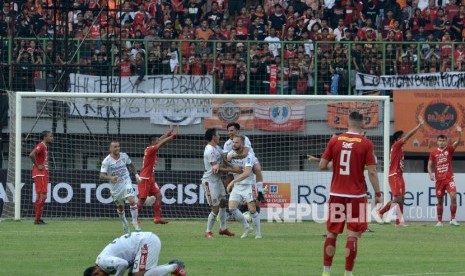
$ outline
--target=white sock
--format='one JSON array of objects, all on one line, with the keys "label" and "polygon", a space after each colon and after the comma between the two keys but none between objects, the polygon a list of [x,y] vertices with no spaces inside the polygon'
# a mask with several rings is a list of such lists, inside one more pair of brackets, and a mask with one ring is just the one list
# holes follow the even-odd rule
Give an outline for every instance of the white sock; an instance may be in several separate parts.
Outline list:
[{"label": "white sock", "polygon": [[138,223],[138,210],[137,205],[132,205],[134,206],[130,206],[130,211],[132,219],[132,222],[134,225]]},{"label": "white sock", "polygon": [[352,276],[352,274],[353,276],[352,271],[348,271],[346,270],[344,275],[347,276]]},{"label": "white sock", "polygon": [[323,268],[323,272],[330,272],[331,270],[331,266],[324,266]]},{"label": "white sock", "polygon": [[174,272],[176,270],[177,266],[176,264],[164,264],[166,265],[161,265],[149,270],[144,273],[144,276],[150,276],[167,275],[170,273]]},{"label": "white sock", "polygon": [[120,213],[118,210],[118,214],[124,226],[125,226],[129,227],[128,224],[127,220],[125,216],[125,212],[124,211]]},{"label": "white sock", "polygon": [[261,232],[260,217],[258,213],[258,212],[253,213],[255,214],[251,214],[253,224],[254,224],[256,230],[256,234],[257,236],[261,236]]},{"label": "white sock", "polygon": [[206,232],[211,232],[212,229],[216,220],[217,215],[216,215],[212,212],[211,211],[208,217],[207,228]]},{"label": "white sock", "polygon": [[219,210],[219,214],[218,214],[220,218],[220,229],[223,230],[227,228],[226,224],[227,216],[226,208],[220,208]]},{"label": "white sock", "polygon": [[239,222],[246,228],[250,228],[249,224],[248,223],[241,212],[237,209],[232,209],[234,210],[230,210],[231,214],[234,215],[235,219]]},{"label": "white sock", "polygon": [[263,190],[263,182],[256,182],[257,191],[260,192],[264,191]]}]

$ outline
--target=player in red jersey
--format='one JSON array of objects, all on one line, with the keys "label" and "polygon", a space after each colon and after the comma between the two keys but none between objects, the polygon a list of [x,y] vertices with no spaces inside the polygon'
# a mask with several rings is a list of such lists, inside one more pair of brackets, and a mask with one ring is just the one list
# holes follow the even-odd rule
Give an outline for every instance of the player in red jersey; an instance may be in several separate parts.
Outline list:
[{"label": "player in red jersey", "polygon": [[357,253],[357,243],[358,239],[367,228],[366,210],[367,206],[367,188],[366,190],[364,171],[366,166],[368,171],[368,175],[376,196],[375,202],[379,204],[382,200],[376,168],[377,161],[375,156],[372,142],[361,134],[362,130],[363,117],[360,113],[355,111],[349,114],[349,127],[348,132],[342,134],[331,138],[321,158],[319,166],[321,170],[328,170],[331,161],[333,174],[331,184],[329,202],[329,217],[327,223],[327,233],[324,245],[323,264],[323,276],[329,276],[332,263],[336,247],[336,242],[338,235],[342,233],[346,222],[348,235],[346,245],[346,250],[345,275],[352,275],[352,273]]},{"label": "player in red jersey", "polygon": [[[428,163],[428,171],[431,181],[436,181],[435,187],[436,189],[436,196],[438,201],[437,208],[438,222],[436,226],[443,226],[442,220],[444,199],[445,192],[447,191],[451,199],[450,211],[451,213],[451,218],[450,225],[457,226],[461,225],[455,220],[456,211],[457,209],[456,188],[452,166],[452,157],[458,145],[460,144],[462,131],[461,127],[457,125],[456,129],[458,133],[458,139],[452,145],[448,145],[447,137],[444,135],[439,135],[437,138],[437,142],[438,148],[431,151]],[[434,175],[433,172],[433,164],[434,166]]]},{"label": "player in red jersey", "polygon": [[139,192],[138,211],[140,215],[144,204],[148,196],[155,196],[155,201],[153,205],[154,217],[154,224],[164,224],[169,223],[161,217],[161,212],[162,196],[159,187],[154,178],[155,168],[157,164],[158,155],[157,155],[159,148],[176,138],[179,129],[179,125],[176,133],[173,133],[172,125],[169,130],[163,135],[159,137],[150,135],[149,140],[150,145],[145,148],[142,168],[140,172],[140,176],[136,177],[141,179],[138,182],[138,194]]},{"label": "player in red jersey", "polygon": [[407,141],[410,138],[420,129],[424,122],[420,115],[418,118],[419,124],[411,130],[405,135],[403,131],[398,131],[393,134],[392,139],[389,174],[388,180],[392,194],[393,199],[387,203],[384,207],[380,209],[378,213],[380,218],[393,207],[396,208],[398,207],[396,217],[396,226],[401,227],[407,226],[403,220],[403,210],[405,191],[405,182],[403,177],[404,159],[403,146]]},{"label": "player in red jersey", "polygon": [[33,164],[32,171],[32,178],[34,179],[35,189],[36,195],[37,193],[35,204],[34,206],[35,216],[34,224],[45,224],[45,222],[41,219],[45,203],[47,196],[47,188],[49,179],[48,156],[48,147],[53,141],[53,134],[49,131],[43,131],[40,136],[42,141],[36,145],[34,149],[31,152],[29,156]]}]

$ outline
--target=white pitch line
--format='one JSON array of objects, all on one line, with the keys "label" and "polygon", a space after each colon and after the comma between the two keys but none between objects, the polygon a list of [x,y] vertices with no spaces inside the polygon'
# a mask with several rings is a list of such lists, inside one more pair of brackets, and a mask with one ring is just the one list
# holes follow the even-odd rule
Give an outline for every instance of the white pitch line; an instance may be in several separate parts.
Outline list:
[{"label": "white pitch line", "polygon": [[430,272],[428,273],[417,273],[399,274],[389,274],[377,275],[380,276],[414,276],[431,275],[452,275],[465,274],[465,272]]}]

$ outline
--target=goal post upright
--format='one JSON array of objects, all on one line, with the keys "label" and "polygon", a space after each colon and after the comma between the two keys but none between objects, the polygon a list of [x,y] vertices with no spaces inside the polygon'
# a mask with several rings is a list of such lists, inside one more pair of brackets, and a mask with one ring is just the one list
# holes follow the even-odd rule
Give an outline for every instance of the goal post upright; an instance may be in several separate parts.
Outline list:
[{"label": "goal post upright", "polygon": [[22,143],[22,105],[24,102],[23,98],[40,98],[49,100],[72,99],[78,98],[113,99],[133,98],[146,99],[199,99],[212,100],[216,99],[229,100],[271,100],[275,101],[284,100],[292,100],[296,101],[300,100],[320,102],[335,102],[339,101],[344,102],[351,102],[376,101],[383,110],[379,117],[383,125],[382,130],[378,128],[378,133],[382,133],[383,157],[383,161],[379,168],[381,168],[384,197],[385,202],[389,197],[388,175],[389,167],[389,155],[390,151],[389,147],[390,127],[390,101],[389,96],[329,96],[323,95],[319,96],[315,95],[243,95],[190,94],[179,94],[125,93],[82,93],[60,92],[17,92],[16,94],[15,135],[14,140],[16,144],[15,151],[16,165],[14,169],[15,181],[15,189],[14,220],[21,220],[21,177],[22,173],[21,158],[23,144]]}]

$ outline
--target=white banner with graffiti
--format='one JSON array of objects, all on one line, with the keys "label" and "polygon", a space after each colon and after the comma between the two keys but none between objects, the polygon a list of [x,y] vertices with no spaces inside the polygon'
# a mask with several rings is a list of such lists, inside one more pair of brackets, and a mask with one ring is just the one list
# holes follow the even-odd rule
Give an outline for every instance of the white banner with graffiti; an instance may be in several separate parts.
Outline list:
[{"label": "white banner with graffiti", "polygon": [[[74,101],[70,104],[70,114],[89,117],[112,118],[150,118],[150,121],[155,124],[179,124],[183,125],[200,123],[200,118],[212,116],[211,99],[165,99],[109,98],[81,98]],[[213,94],[213,80],[211,76],[167,75],[147,75],[140,84],[136,85],[137,76],[127,77],[115,77],[97,76],[78,74],[70,74],[70,93],[108,93],[120,91],[123,93],[168,94]]]},{"label": "white banner with graffiti", "polygon": [[465,89],[465,72],[447,72],[443,73],[412,74],[406,75],[385,75],[379,76],[357,73],[356,78],[356,90],[375,90],[416,89],[423,89],[427,90],[436,89]]}]

